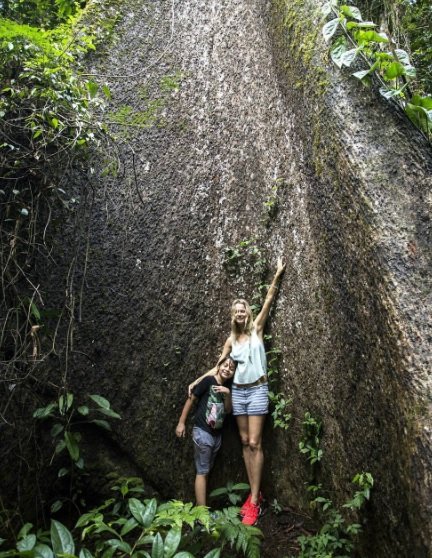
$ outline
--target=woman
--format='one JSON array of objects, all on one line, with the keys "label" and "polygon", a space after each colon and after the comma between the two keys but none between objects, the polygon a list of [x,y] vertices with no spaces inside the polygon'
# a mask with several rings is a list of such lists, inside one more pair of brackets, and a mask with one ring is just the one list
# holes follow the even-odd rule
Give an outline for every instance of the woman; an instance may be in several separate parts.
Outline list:
[{"label": "woman", "polygon": [[[251,310],[246,300],[242,299],[234,300],[231,310],[231,321],[232,331],[225,343],[219,362],[229,355],[238,363],[233,381],[232,394],[233,414],[236,418],[243,448],[243,455],[249,481],[251,492],[241,509],[244,524],[255,525],[261,510],[260,505],[262,498],[260,487],[264,460],[262,448],[262,436],[265,419],[268,409],[268,387],[266,358],[263,340],[264,329],[277,289],[277,284],[286,266],[279,257],[276,272],[268,291],[262,309],[254,321]],[[215,374],[215,369],[211,369],[206,375]],[[191,384],[190,389],[203,377]]]}]

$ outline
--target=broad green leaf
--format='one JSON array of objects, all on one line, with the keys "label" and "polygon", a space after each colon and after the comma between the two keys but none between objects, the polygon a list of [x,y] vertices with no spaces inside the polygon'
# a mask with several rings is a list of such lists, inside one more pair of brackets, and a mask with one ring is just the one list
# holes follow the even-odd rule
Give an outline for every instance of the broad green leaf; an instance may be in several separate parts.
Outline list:
[{"label": "broad green leaf", "polygon": [[64,477],[65,476],[69,473],[69,469],[67,468],[61,468],[58,472],[58,478]]},{"label": "broad green leaf", "polygon": [[110,408],[110,404],[108,400],[103,397],[96,394],[90,395],[90,397],[99,407],[105,408],[103,409],[108,409]]},{"label": "broad green leaf", "polygon": [[102,87],[103,92],[107,98],[107,99],[111,99],[112,97],[111,92],[109,88],[105,83]]},{"label": "broad green leaf", "polygon": [[366,45],[372,42],[383,43],[388,43],[388,36],[383,33],[378,33],[373,30],[368,30],[358,29],[355,33],[355,37],[357,41],[360,45],[364,44]]},{"label": "broad green leaf", "polygon": [[69,432],[65,432],[64,435],[64,440],[70,456],[73,461],[77,461],[79,458],[80,451],[73,433]]},{"label": "broad green leaf", "polygon": [[246,483],[235,483],[232,488],[235,490],[248,490],[250,489],[250,485]]},{"label": "broad green leaf", "polygon": [[220,555],[221,549],[219,548],[211,550],[209,553],[206,554],[204,558],[220,558]]},{"label": "broad green leaf", "polygon": [[361,70],[363,71],[359,71],[352,74],[352,76],[358,78],[356,79],[362,80],[368,75],[370,74],[370,70]]},{"label": "broad green leaf", "polygon": [[31,312],[35,319],[39,322],[41,318],[41,316],[39,310],[34,302],[32,300],[31,305]]},{"label": "broad green leaf", "polygon": [[20,540],[18,542],[16,546],[17,550],[21,551],[19,552],[29,551],[33,549],[36,543],[36,535],[32,534],[28,534]]},{"label": "broad green leaf", "polygon": [[384,73],[384,78],[388,80],[390,80],[394,79],[403,75],[405,75],[405,69],[403,65],[399,62],[392,62],[386,69]]},{"label": "broad green leaf", "polygon": [[82,548],[79,553],[79,558],[93,558],[93,556],[91,552],[87,549],[86,548]]},{"label": "broad green leaf", "polygon": [[429,111],[423,107],[409,103],[406,104],[405,111],[412,122],[424,132],[428,134],[432,133],[432,112],[430,109]]},{"label": "broad green leaf", "polygon": [[33,558],[54,558],[54,554],[49,546],[45,544],[39,543],[34,547],[33,552]]},{"label": "broad green leaf", "polygon": [[59,440],[59,441],[56,445],[55,449],[55,453],[57,454],[61,453],[66,447],[66,444],[64,440],[62,439],[63,440]]},{"label": "broad green leaf", "polygon": [[98,91],[99,87],[96,83],[92,81],[88,81],[86,84],[87,89],[91,98],[94,98]]},{"label": "broad green leaf", "polygon": [[103,552],[102,557],[103,558],[112,558],[116,550],[114,547],[109,547]]},{"label": "broad green leaf", "polygon": [[89,414],[89,407],[87,406],[81,406],[77,408],[77,410],[81,415],[86,416]]},{"label": "broad green leaf", "polygon": [[186,551],[182,551],[176,554],[175,554],[174,558],[195,558],[194,555]]},{"label": "broad green leaf", "polygon": [[128,554],[130,554],[132,550],[129,544],[126,542],[119,539],[110,539],[106,541],[106,543],[116,549],[118,549]]},{"label": "broad green leaf", "polygon": [[63,431],[63,425],[59,423],[55,423],[57,424],[54,424],[50,432],[50,433],[53,438],[57,436]]},{"label": "broad green leaf", "polygon": [[63,505],[63,503],[61,500],[57,500],[51,505],[50,509],[51,513],[55,513],[61,509]]},{"label": "broad green leaf", "polygon": [[359,21],[362,21],[362,17],[360,11],[357,7],[353,6],[343,5],[340,7],[340,11],[346,16],[355,19]]},{"label": "broad green leaf", "polygon": [[328,42],[332,36],[333,36],[337,29],[339,24],[339,18],[334,18],[336,19],[331,20],[324,25],[322,30],[325,41]]},{"label": "broad green leaf", "polygon": [[399,61],[405,65],[410,65],[410,61],[408,53],[405,50],[401,49],[395,49],[395,52],[397,57]]},{"label": "broad green leaf", "polygon": [[218,496],[227,494],[227,488],[223,487],[215,489],[209,494],[210,499],[211,498],[216,497]]},{"label": "broad green leaf", "polygon": [[59,122],[57,118],[52,118],[51,120],[51,124],[53,128],[57,129],[59,125]]},{"label": "broad green leaf", "polygon": [[417,74],[416,69],[414,66],[407,64],[409,65],[404,65],[405,71],[405,75],[411,78],[415,78]]},{"label": "broad green leaf", "polygon": [[375,22],[369,21],[363,21],[357,22],[351,21],[346,24],[347,29],[350,30],[354,28],[375,28],[376,26]]},{"label": "broad green leaf", "polygon": [[111,426],[110,425],[107,421],[98,419],[94,419],[90,421],[90,422],[95,424],[100,427],[106,430],[111,430]]},{"label": "broad green leaf", "polygon": [[93,522],[96,524],[103,521],[104,516],[101,513],[89,512],[80,516],[75,526],[76,528],[86,526],[88,523]]},{"label": "broad green leaf", "polygon": [[159,532],[156,536],[154,539],[152,547],[152,558],[164,558],[164,547],[162,538]]},{"label": "broad green leaf", "polygon": [[334,63],[340,68],[342,67],[341,59],[343,55],[347,50],[347,46],[345,37],[341,36],[334,43],[331,48],[330,55]]},{"label": "broad green leaf", "polygon": [[164,544],[164,558],[172,558],[176,552],[181,540],[181,528],[172,527],[168,532],[165,539]]},{"label": "broad green leaf", "polygon": [[123,526],[120,532],[120,534],[122,537],[129,533],[131,531],[138,526],[138,523],[134,517],[130,518],[129,518]]},{"label": "broad green leaf", "polygon": [[341,59],[341,63],[346,66],[349,67],[355,59],[357,55],[358,51],[357,47],[356,49],[352,49],[348,50],[342,54]]},{"label": "broad green leaf", "polygon": [[321,8],[321,12],[324,18],[325,17],[326,17],[331,13],[332,9],[332,3],[330,2],[326,2]]},{"label": "broad green leaf", "polygon": [[111,409],[100,408],[98,411],[107,416],[108,416],[112,418],[121,419],[121,416],[117,413]]},{"label": "broad green leaf", "polygon": [[75,551],[75,545],[71,534],[69,530],[61,523],[53,519],[51,521],[51,527],[50,531],[52,547],[55,555],[64,554],[69,554],[73,555]]},{"label": "broad green leaf", "polygon": [[52,415],[53,410],[57,408],[57,403],[51,403],[45,407],[36,409],[33,414],[33,418],[34,418],[42,419]]},{"label": "broad green leaf", "polygon": [[139,524],[144,525],[144,519],[146,507],[141,501],[135,498],[130,498],[128,502],[128,505],[129,509],[133,516]]},{"label": "broad green leaf", "polygon": [[31,523],[25,523],[18,533],[17,538],[19,540],[27,536],[34,525]]},{"label": "broad green leaf", "polygon": [[66,395],[66,409],[69,410],[72,406],[74,398],[73,394],[68,392]]}]

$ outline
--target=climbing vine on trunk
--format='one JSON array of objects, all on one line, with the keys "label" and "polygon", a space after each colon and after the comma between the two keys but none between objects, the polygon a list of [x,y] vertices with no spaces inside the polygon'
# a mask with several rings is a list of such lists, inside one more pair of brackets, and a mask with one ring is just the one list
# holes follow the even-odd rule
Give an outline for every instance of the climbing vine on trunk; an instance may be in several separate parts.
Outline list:
[{"label": "climbing vine on trunk", "polygon": [[404,50],[397,47],[390,36],[386,33],[377,31],[377,25],[372,21],[364,21],[360,11],[357,7],[349,5],[339,5],[337,0],[331,0],[323,6],[322,11],[325,17],[330,15],[335,16],[323,25],[323,35],[327,43],[331,41],[330,54],[333,61],[339,68],[352,67],[356,61],[367,67],[351,74],[367,86],[374,79],[380,84],[379,91],[384,98],[392,101],[402,108],[411,121],[421,130],[430,141],[432,137],[432,96],[423,95],[413,89],[415,84],[416,70],[412,64],[408,53]]}]

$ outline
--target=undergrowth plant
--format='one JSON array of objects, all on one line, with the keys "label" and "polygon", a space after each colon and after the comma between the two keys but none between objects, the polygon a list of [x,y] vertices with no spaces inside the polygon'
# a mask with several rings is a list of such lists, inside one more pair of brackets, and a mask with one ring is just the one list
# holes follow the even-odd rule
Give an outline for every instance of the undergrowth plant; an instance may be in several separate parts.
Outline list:
[{"label": "undergrowth plant", "polygon": [[333,16],[331,20],[326,22],[323,27],[323,36],[326,41],[330,43],[330,55],[334,63],[340,68],[344,67],[349,68],[355,64],[366,67],[351,74],[367,86],[374,79],[380,84],[379,91],[384,98],[397,103],[416,127],[420,129],[430,141],[432,137],[432,97],[415,90],[416,70],[412,64],[408,52],[397,47],[389,33],[378,30],[378,25],[372,21],[364,21],[360,11],[356,6],[341,4],[336,0],[331,0],[323,5],[322,12],[324,17]]},{"label": "undergrowth plant", "polygon": [[[298,558],[349,558],[354,550],[357,537],[363,528],[356,522],[351,522],[346,519],[340,510],[336,508],[330,499],[322,495],[322,485],[312,485],[307,488],[314,496],[310,506],[319,512],[322,525],[316,534],[310,535],[305,535],[298,538],[301,548]],[[341,507],[353,511],[359,511],[370,497],[370,491],[373,485],[373,476],[369,473],[360,473],[355,475],[352,481],[359,488],[350,499]]]},{"label": "undergrowth plant", "polygon": [[143,558],[194,558],[198,556],[206,558],[218,558],[222,555],[228,558],[243,556],[247,558],[259,558],[262,533],[258,528],[241,524],[237,508],[226,508],[212,517],[209,512],[208,508],[174,500],[169,502],[159,504],[156,499],[140,499],[132,497],[127,499],[127,507],[119,514],[115,499],[108,500],[98,507],[79,518],[72,533],[64,524],[52,519],[50,531],[35,530],[32,524],[26,524],[19,533],[14,548],[0,552],[0,558],[20,557],[25,558],[54,558],[54,556],[64,556],[82,558],[105,558],[120,557]]},{"label": "undergrowth plant", "polygon": [[[51,506],[51,512],[54,513],[60,510],[65,502],[71,502],[78,511],[87,504],[80,483],[82,476],[86,474],[85,467],[85,456],[81,444],[83,434],[82,430],[85,425],[92,425],[107,430],[111,429],[109,420],[122,418],[112,409],[109,401],[101,396],[95,394],[89,396],[89,404],[76,406],[74,394],[70,392],[64,392],[58,399],[34,411],[33,416],[37,420],[49,422],[50,428],[50,434],[54,448],[50,462],[50,466],[55,461],[60,463],[57,475],[58,479],[69,477],[68,493],[56,499]],[[62,459],[65,453],[68,459]]]},{"label": "undergrowth plant", "polygon": [[314,417],[308,412],[306,412],[302,423],[303,427],[303,437],[299,443],[299,449],[302,454],[306,455],[307,459],[312,466],[321,461],[323,454],[323,450],[320,448],[322,431],[322,422]]},{"label": "undergrowth plant", "polygon": [[243,498],[244,493],[250,490],[249,484],[245,483],[234,483],[230,480],[226,485],[226,486],[215,489],[209,494],[209,498],[219,499],[223,499],[228,505],[230,504],[236,506]]}]

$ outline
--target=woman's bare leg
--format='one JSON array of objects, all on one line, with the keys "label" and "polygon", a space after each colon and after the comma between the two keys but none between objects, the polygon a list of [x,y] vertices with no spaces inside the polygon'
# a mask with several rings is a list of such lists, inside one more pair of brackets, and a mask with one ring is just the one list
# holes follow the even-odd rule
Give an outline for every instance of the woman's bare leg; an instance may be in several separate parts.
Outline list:
[{"label": "woman's bare leg", "polygon": [[262,448],[262,436],[266,415],[261,415],[257,416],[248,416],[248,443],[249,453],[248,457],[249,461],[249,470],[248,475],[251,488],[251,499],[252,503],[257,504],[258,500],[264,462],[264,458]]},{"label": "woman's bare leg", "polygon": [[247,415],[240,415],[236,417],[237,423],[241,440],[244,461],[249,483],[250,486],[252,486],[251,473],[251,466],[249,442],[249,423]]}]

